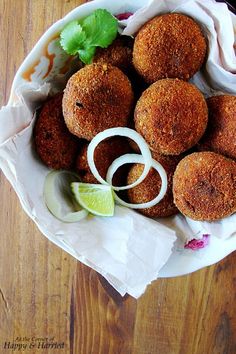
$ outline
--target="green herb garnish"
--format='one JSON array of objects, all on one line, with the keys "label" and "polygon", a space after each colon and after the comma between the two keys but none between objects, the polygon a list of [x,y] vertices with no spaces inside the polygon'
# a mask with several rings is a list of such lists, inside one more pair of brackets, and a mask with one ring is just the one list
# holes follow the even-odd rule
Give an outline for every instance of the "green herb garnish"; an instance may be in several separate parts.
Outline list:
[{"label": "green herb garnish", "polygon": [[60,37],[60,43],[62,47],[68,54],[73,55],[78,54],[82,62],[86,64],[90,64],[91,63],[96,51],[96,47],[106,48],[113,42],[117,35],[118,31],[118,20],[110,13],[104,9],[96,10],[90,15],[82,20],[74,21],[70,22],[62,31]]}]

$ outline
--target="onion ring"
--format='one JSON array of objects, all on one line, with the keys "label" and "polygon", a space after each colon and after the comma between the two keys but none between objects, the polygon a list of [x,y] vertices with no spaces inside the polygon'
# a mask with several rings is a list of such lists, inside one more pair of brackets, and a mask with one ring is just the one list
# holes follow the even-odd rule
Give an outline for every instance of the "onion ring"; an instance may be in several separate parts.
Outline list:
[{"label": "onion ring", "polygon": [[[61,170],[59,171],[52,171],[46,176],[44,186],[44,199],[48,209],[55,217],[61,221],[69,223],[77,222],[85,218],[88,214],[87,210],[82,209],[78,211],[74,212],[70,212],[63,214],[62,211],[61,205],[58,200],[56,196],[55,185],[56,187],[56,181],[60,174],[68,174],[71,178],[72,176],[74,181],[78,181],[79,177],[74,173],[69,171]],[[76,204],[76,208],[80,207],[78,206],[80,205]],[[69,192],[70,188],[68,188]],[[67,184],[70,185],[70,183]]]},{"label": "onion ring", "polygon": [[[152,158],[150,150],[148,145],[142,136],[132,129],[123,127],[119,127],[117,128],[113,128],[107,129],[99,133],[93,138],[88,147],[87,154],[87,158],[89,167],[92,173],[97,180],[102,184],[110,184],[102,178],[97,169],[95,165],[94,158],[94,152],[98,144],[105,139],[115,136],[121,136],[129,138],[134,141],[135,141],[139,148],[143,157],[142,163],[144,164],[144,169],[141,175],[135,182],[130,185],[118,187],[114,186],[111,183],[110,185],[113,189],[118,191],[125,190],[132,188],[136,186],[142,182],[146,177],[152,165]],[[130,154],[131,157],[134,154]]]},{"label": "onion ring", "polygon": [[[134,209],[141,209],[148,208],[152,207],[157,204],[162,200],[166,193],[168,185],[167,176],[165,169],[164,169],[160,163],[153,159],[152,160],[152,167],[159,173],[162,183],[160,191],[158,195],[152,200],[148,202],[144,203],[136,204],[128,203],[119,198],[116,193],[114,193],[114,197],[115,199],[120,205]],[[114,175],[118,168],[125,164],[132,163],[144,163],[144,159],[143,156],[136,154],[126,154],[114,160],[110,167],[109,167],[106,178],[108,183],[110,184],[112,183],[112,179]],[[128,187],[131,188],[131,185]]]}]

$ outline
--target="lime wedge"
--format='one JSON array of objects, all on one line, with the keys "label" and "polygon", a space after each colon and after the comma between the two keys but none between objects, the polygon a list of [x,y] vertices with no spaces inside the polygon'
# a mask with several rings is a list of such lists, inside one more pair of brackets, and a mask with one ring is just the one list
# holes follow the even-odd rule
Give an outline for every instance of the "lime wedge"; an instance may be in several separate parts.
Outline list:
[{"label": "lime wedge", "polygon": [[71,183],[71,187],[77,202],[85,209],[91,213],[95,215],[102,216],[114,216],[114,201],[113,192],[111,187],[106,185],[92,184],[76,182]]}]

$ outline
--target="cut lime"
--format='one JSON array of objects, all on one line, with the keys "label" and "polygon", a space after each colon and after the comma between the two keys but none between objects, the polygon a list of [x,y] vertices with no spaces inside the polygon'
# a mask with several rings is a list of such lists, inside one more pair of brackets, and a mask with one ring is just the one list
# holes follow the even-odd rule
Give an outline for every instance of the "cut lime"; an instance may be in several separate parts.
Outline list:
[{"label": "cut lime", "polygon": [[95,215],[102,216],[114,216],[114,201],[113,192],[111,187],[107,185],[91,184],[76,182],[71,183],[71,187],[77,202],[85,209],[91,213]]}]

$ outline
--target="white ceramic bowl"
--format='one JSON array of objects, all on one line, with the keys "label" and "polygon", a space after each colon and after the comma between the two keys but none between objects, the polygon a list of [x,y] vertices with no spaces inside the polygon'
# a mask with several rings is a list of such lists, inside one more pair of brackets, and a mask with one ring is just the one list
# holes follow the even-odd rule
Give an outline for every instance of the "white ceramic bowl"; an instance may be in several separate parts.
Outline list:
[{"label": "white ceramic bowl", "polygon": [[[12,86],[9,104],[15,103],[16,98],[15,91],[21,84],[29,81],[41,83],[53,79],[54,75],[61,73],[65,74],[69,70],[70,58],[57,45],[58,35],[67,23],[72,20],[83,17],[89,14],[97,8],[106,8],[114,14],[122,13],[127,11],[134,12],[149,1],[145,0],[119,0],[115,1],[101,0],[97,0],[85,4],[76,8],[62,19],[51,26],[47,31],[40,39],[24,61],[17,72]],[[212,238],[209,246],[200,252],[194,252],[176,248],[171,257],[160,273],[160,277],[172,277],[186,274],[215,263],[221,260],[236,249],[236,235],[227,240],[223,240],[216,238]],[[61,247],[61,244],[57,244]]]}]

